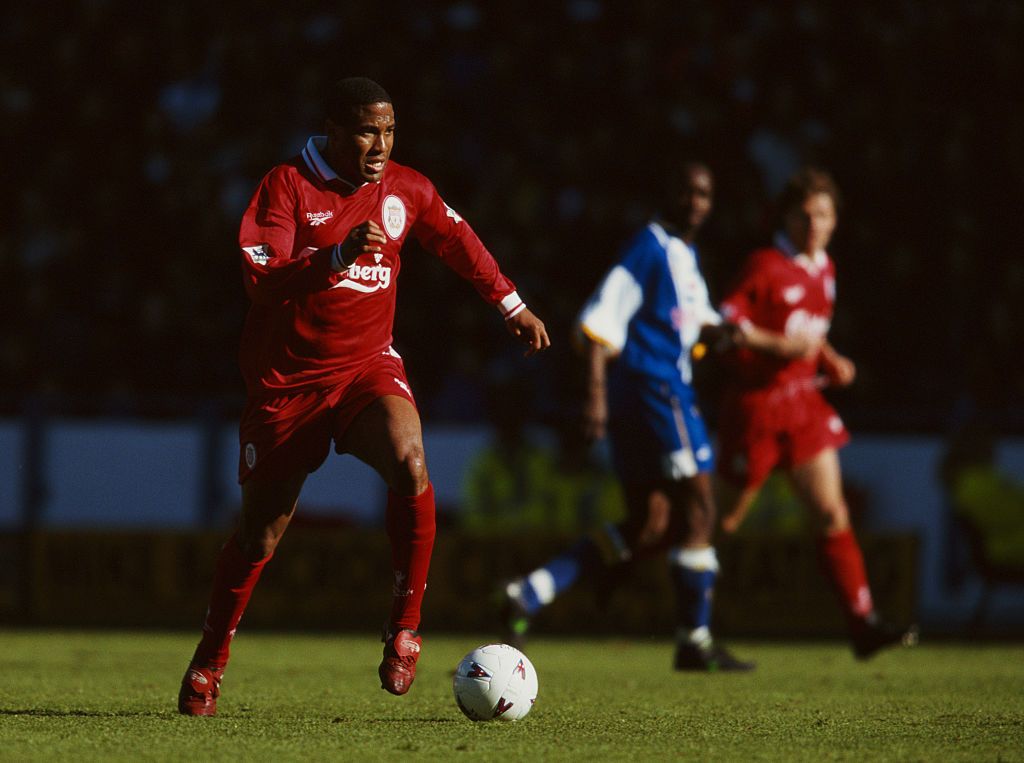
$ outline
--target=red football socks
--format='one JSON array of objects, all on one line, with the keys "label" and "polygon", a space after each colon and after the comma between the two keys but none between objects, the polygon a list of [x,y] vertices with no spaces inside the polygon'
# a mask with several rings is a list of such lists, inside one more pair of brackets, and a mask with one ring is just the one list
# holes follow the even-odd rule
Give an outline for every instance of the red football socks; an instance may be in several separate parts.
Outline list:
[{"label": "red football socks", "polygon": [[222,670],[228,661],[231,640],[265,564],[272,557],[272,553],[259,561],[251,562],[244,557],[238,543],[236,536],[232,535],[222,548],[217,560],[208,610],[201,639],[193,657],[192,664]]},{"label": "red football socks", "polygon": [[394,578],[393,601],[389,627],[394,631],[403,629],[418,630],[421,610],[435,535],[435,505],[433,488],[431,483],[421,495],[411,497],[401,496],[389,490],[386,517],[386,528],[391,544]]},{"label": "red football socks", "polygon": [[837,533],[819,536],[817,543],[820,561],[824,572],[838,594],[847,616],[854,621],[863,621],[873,610],[873,603],[860,547],[852,530],[848,528]]}]

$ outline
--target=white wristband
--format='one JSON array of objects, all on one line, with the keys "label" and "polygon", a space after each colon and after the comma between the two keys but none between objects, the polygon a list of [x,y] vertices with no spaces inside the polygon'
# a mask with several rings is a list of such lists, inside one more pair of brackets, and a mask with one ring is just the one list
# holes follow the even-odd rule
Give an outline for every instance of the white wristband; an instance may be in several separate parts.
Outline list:
[{"label": "white wristband", "polygon": [[519,296],[517,292],[514,291],[502,298],[498,305],[499,309],[502,313],[505,320],[510,319],[527,307]]}]

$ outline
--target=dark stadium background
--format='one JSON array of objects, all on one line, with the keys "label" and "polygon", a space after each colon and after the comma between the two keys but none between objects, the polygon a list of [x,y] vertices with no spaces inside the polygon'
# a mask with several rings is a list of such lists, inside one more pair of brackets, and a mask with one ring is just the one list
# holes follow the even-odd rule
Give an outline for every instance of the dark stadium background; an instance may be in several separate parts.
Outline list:
[{"label": "dark stadium background", "polygon": [[5,287],[0,343],[0,412],[16,415],[33,396],[74,414],[180,415],[212,399],[239,401],[236,343],[245,307],[234,243],[240,213],[263,171],[296,152],[321,123],[318,92],[331,78],[358,73],[376,78],[393,94],[400,124],[395,159],[423,170],[481,234],[552,331],[557,348],[540,364],[521,365],[478,299],[447,270],[408,251],[403,270],[396,343],[407,357],[428,419],[479,417],[486,385],[517,373],[534,379],[529,414],[540,419],[571,404],[570,320],[632,227],[643,219],[646,193],[657,181],[669,148],[707,160],[717,173],[717,208],[700,244],[704,267],[719,293],[748,247],[763,239],[766,202],[787,172],[803,161],[832,169],[847,197],[834,248],[841,289],[833,340],[859,362],[861,379],[841,402],[854,429],[943,432],[970,406],[982,407],[1005,429],[1024,432],[1024,277],[1020,217],[1024,186],[1024,110],[1021,99],[1024,12],[1019,2],[936,3],[684,2],[417,2],[261,4],[184,2],[159,5],[96,1],[18,4],[4,10],[2,97],[4,156],[0,269]]},{"label": "dark stadium background", "polygon": [[[396,332],[426,424],[493,424],[514,403],[519,420],[558,428],[574,421],[580,368],[570,340],[573,317],[632,230],[643,221],[669,156],[703,158],[717,176],[716,207],[697,244],[713,293],[720,296],[745,254],[769,234],[770,200],[788,173],[805,162],[832,170],[846,198],[834,244],[839,290],[832,342],[859,364],[858,384],[832,396],[854,434],[921,435],[948,440],[971,424],[997,436],[1024,436],[1024,258],[1021,220],[1024,195],[1024,4],[1010,0],[968,2],[697,2],[584,0],[541,2],[434,1],[253,3],[192,1],[165,4],[82,0],[15,4],[3,10],[0,125],[3,137],[0,244],[0,419],[27,423],[23,458],[31,462],[38,420],[234,421],[244,391],[235,358],[246,306],[235,243],[240,215],[263,172],[297,152],[322,123],[320,92],[333,79],[358,73],[378,80],[394,97],[399,130],[393,159],[423,171],[482,237],[550,331],[555,347],[537,359],[523,360],[495,314],[453,273],[411,245],[404,254]],[[19,459],[19,478],[28,522],[47,490]],[[713,360],[698,371],[712,421],[716,386]]]}]

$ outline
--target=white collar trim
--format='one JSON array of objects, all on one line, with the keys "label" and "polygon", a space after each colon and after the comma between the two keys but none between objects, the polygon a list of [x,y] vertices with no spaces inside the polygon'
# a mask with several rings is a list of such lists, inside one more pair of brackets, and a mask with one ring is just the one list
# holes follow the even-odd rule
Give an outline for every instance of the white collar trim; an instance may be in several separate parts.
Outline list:
[{"label": "white collar trim", "polygon": [[827,266],[828,258],[827,253],[823,250],[819,250],[810,255],[798,251],[792,242],[782,231],[775,233],[773,241],[776,247],[797,264],[810,272],[815,273]]},{"label": "white collar trim", "polygon": [[311,171],[324,183],[336,180],[344,183],[354,189],[366,184],[364,183],[358,186],[339,176],[323,157],[322,152],[327,147],[327,136],[311,136],[302,152],[302,157]]}]

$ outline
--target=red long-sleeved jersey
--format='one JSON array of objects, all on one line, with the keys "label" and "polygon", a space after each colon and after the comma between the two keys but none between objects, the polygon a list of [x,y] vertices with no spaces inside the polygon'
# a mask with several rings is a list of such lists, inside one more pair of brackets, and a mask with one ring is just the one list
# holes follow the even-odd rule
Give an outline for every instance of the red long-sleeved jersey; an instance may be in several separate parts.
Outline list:
[{"label": "red long-sleeved jersey", "polygon": [[[381,181],[355,187],[338,177],[321,156],[326,138],[313,137],[299,156],[272,169],[263,179],[243,217],[239,234],[245,287],[252,302],[243,331],[239,358],[249,395],[269,395],[328,386],[391,346],[401,248],[408,233],[474,286],[480,295],[507,315],[521,304],[513,283],[502,274],[496,262],[467,223],[444,203],[429,179],[409,168],[389,160]],[[353,227],[371,218],[379,221],[389,240],[380,253],[361,255],[348,270],[338,273],[330,267],[334,245],[344,239]]]}]

